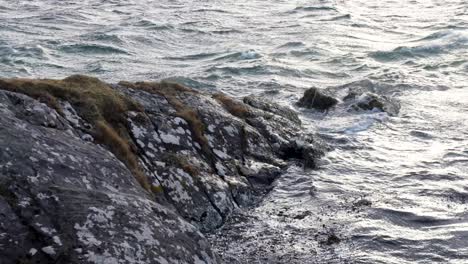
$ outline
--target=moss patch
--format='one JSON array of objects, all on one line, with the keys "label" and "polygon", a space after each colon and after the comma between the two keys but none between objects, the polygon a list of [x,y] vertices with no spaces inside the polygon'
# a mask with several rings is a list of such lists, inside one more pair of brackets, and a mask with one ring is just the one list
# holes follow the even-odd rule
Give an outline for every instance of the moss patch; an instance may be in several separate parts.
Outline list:
[{"label": "moss patch", "polygon": [[94,126],[93,132],[98,142],[107,146],[130,170],[143,188],[150,191],[150,185],[147,178],[140,167],[137,156],[128,135],[126,116],[126,111],[135,111],[140,112],[144,110],[139,105],[129,98],[121,94],[99,79],[80,75],[74,75],[62,80],[42,79],[0,79],[0,89],[25,94],[46,104],[55,109],[63,115],[63,112],[58,103],[58,99],[70,102],[82,119]]}]

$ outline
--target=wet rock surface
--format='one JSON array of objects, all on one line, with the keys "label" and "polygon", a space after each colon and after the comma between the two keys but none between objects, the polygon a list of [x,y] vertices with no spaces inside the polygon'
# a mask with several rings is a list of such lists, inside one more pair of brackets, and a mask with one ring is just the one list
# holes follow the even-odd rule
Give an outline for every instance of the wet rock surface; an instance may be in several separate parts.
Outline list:
[{"label": "wet rock surface", "polygon": [[338,103],[337,99],[329,95],[327,91],[325,90],[321,90],[317,88],[311,88],[307,90],[304,93],[303,97],[299,100],[297,104],[298,106],[323,111],[327,110],[334,106]]},{"label": "wet rock surface", "polygon": [[[119,130],[109,136],[124,140],[126,148],[111,147],[97,139],[96,126],[88,117],[82,116],[76,101],[58,97],[45,101],[0,87],[0,259],[6,263],[214,263],[220,262],[202,233],[220,227],[232,213],[240,207],[252,205],[260,195],[266,192],[291,160],[314,168],[315,160],[323,153],[313,137],[302,133],[299,119],[293,111],[255,97],[245,98],[244,102],[229,98],[224,99],[176,85],[141,83],[112,85],[114,91],[134,101],[138,107],[128,109],[118,117]],[[130,163],[133,159],[125,156],[135,156],[136,164]],[[146,178],[142,182],[140,173],[139,167]],[[113,120],[105,115],[104,120]]]},{"label": "wet rock surface", "polygon": [[323,89],[312,88],[305,91],[303,97],[297,102],[297,106],[322,111],[327,111],[337,105],[344,107],[349,111],[375,111],[386,112],[389,116],[394,116],[398,115],[400,108],[399,102],[385,94],[388,94],[395,90],[395,86],[380,83],[378,84],[368,80],[363,81],[359,81],[340,86],[330,87]]}]

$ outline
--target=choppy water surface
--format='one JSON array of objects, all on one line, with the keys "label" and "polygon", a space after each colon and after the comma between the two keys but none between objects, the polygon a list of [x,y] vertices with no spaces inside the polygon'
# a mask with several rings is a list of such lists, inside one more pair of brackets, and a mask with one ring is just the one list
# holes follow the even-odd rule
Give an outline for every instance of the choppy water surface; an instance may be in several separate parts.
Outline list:
[{"label": "choppy water surface", "polygon": [[335,1],[219,0],[194,1],[46,0],[15,1],[0,0],[0,77],[63,77],[74,73],[91,74],[109,81],[175,79],[198,89],[220,90],[233,95],[262,94],[291,107],[306,88],[335,86],[358,81],[400,101],[402,110],[396,118],[373,112],[349,113],[339,108],[326,114],[300,110],[305,128],[318,131],[334,148],[322,161],[318,171],[306,171],[293,167],[276,184],[275,188],[258,207],[241,214],[224,228],[221,236],[213,236],[214,245],[227,263],[468,263],[468,81],[468,3],[464,0],[349,0]]}]

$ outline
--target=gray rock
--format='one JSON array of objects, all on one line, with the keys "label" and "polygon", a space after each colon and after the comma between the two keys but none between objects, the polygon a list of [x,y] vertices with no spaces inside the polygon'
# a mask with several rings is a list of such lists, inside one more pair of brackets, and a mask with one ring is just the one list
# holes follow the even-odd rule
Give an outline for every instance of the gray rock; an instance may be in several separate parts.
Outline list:
[{"label": "gray rock", "polygon": [[[82,140],[72,129],[69,123],[53,110],[35,100],[23,95],[0,91],[0,258],[3,263],[172,263],[194,263],[199,260],[205,263],[216,263],[216,258],[211,251],[209,245],[197,228],[184,220],[169,207],[155,202],[140,186],[125,166],[111,153],[99,145]],[[52,128],[44,120],[54,120],[57,125]]]},{"label": "gray rock", "polygon": [[322,111],[328,110],[330,108],[334,106],[338,103],[337,99],[327,94],[325,90],[320,90],[316,88],[311,88],[307,90],[304,93],[303,97],[299,100],[297,104],[298,106],[313,109],[311,108],[316,109]]},{"label": "gray rock", "polygon": [[274,114],[285,118],[299,125],[301,124],[301,122],[297,115],[297,113],[293,110],[289,108],[275,104],[261,97],[255,96],[248,96],[243,98],[243,102],[255,108]]},{"label": "gray rock", "polygon": [[350,103],[350,109],[359,111],[360,110],[376,110],[388,113],[390,115],[394,116],[398,114],[400,108],[399,104],[395,101],[387,97],[388,96],[379,95],[372,93],[362,93],[351,91],[347,96],[343,98],[344,101]]},{"label": "gray rock", "polygon": [[342,98],[343,104],[351,111],[368,111],[375,110],[385,112],[393,117],[398,114],[400,109],[400,105],[398,101],[393,98],[390,95],[397,92],[399,87],[393,85],[381,83],[377,83],[367,80],[360,81],[354,82],[341,86],[327,88],[328,91],[333,94],[337,94],[342,91],[346,91]]},{"label": "gray rock", "polygon": [[113,88],[140,104],[143,111],[129,111],[123,119],[127,121],[126,134],[151,185],[151,192],[141,186],[132,173],[110,150],[94,141],[93,124],[86,123],[71,102],[60,100],[61,112],[25,95],[0,90],[0,259],[6,263],[218,263],[217,259],[201,231],[207,231],[221,226],[234,210],[253,203],[253,198],[266,191],[290,160],[299,161],[312,168],[322,152],[312,135],[303,134],[298,116],[293,111],[253,97],[240,101],[231,98],[235,104],[240,104],[249,115],[239,117],[230,112],[210,94],[181,90],[171,95],[114,84]]}]

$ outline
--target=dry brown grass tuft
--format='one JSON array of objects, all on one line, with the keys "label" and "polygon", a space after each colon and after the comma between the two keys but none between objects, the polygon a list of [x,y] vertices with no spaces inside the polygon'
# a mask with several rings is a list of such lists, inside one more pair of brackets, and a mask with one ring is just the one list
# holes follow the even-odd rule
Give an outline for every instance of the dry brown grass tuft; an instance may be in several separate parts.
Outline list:
[{"label": "dry brown grass tuft", "polygon": [[114,128],[110,127],[105,121],[98,121],[96,125],[98,140],[110,148],[111,151],[126,165],[143,188],[149,191],[151,190],[151,186],[149,182],[147,177],[141,169],[138,161],[137,157],[130,146],[129,142],[123,139]]},{"label": "dry brown grass tuft", "polygon": [[169,95],[175,96],[180,93],[188,93],[197,94],[197,91],[184,86],[180,84],[166,81],[158,82],[137,82],[133,83],[125,81],[120,81],[119,85],[134,89],[143,90],[148,92],[155,93],[166,96]]},{"label": "dry brown grass tuft", "polygon": [[25,94],[33,98],[44,101],[54,108],[60,110],[58,106],[57,99],[69,101],[76,109],[82,118],[93,124],[99,120],[103,119],[113,124],[121,122],[124,117],[125,112],[131,110],[137,111],[142,109],[135,102],[124,96],[113,89],[107,84],[96,78],[79,75],[74,75],[62,80],[40,79],[0,79],[0,89],[21,93]]},{"label": "dry brown grass tuft", "polygon": [[229,97],[224,94],[220,93],[218,93],[214,95],[213,94],[213,98],[217,100],[227,111],[233,115],[243,119],[251,116],[251,113],[248,107],[243,102],[237,101],[234,99]]}]

